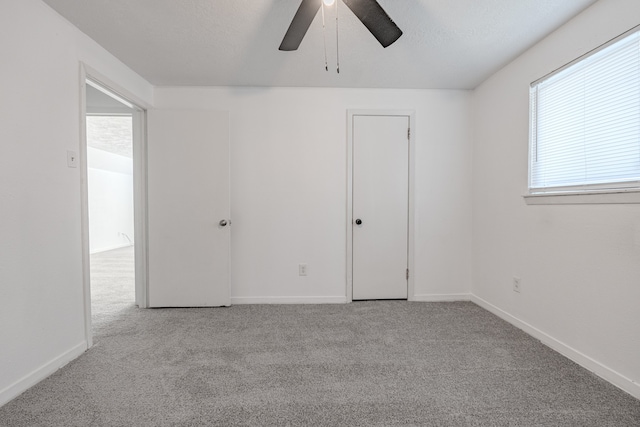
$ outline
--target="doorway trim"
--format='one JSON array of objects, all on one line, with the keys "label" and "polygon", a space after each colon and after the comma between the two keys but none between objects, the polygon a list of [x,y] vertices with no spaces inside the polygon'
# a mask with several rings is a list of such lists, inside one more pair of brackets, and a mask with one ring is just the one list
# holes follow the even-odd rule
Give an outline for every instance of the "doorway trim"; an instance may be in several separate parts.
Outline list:
[{"label": "doorway trim", "polygon": [[132,119],[134,135],[133,135],[134,221],[135,281],[136,304],[141,308],[148,308],[148,264],[147,169],[147,162],[146,111],[150,107],[147,103],[128,91],[85,63],[80,62],[79,84],[80,88],[80,142],[79,152],[81,183],[81,225],[84,314],[85,338],[88,350],[93,344],[91,309],[90,264],[88,198],[88,179],[86,113],[86,92],[87,80],[117,96],[125,103],[131,105],[134,111]]},{"label": "doorway trim", "polygon": [[414,295],[414,223],[415,153],[415,138],[416,126],[414,110],[376,109],[347,109],[347,204],[346,233],[347,237],[346,248],[346,302],[353,302],[353,146],[354,116],[392,116],[407,117],[409,121],[409,155],[408,228],[408,264],[409,274],[407,296],[407,301],[414,301]]}]

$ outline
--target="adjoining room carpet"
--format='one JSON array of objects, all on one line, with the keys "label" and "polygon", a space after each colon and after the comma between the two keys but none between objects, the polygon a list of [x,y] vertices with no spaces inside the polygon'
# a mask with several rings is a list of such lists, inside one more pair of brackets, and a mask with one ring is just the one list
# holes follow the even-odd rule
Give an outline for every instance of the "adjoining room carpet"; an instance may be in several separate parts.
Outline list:
[{"label": "adjoining room carpet", "polygon": [[133,306],[135,299],[135,262],[134,245],[91,255],[90,261],[91,269],[91,303],[93,333],[99,335],[102,327],[117,319],[119,312]]},{"label": "adjoining room carpet", "polygon": [[472,303],[411,303],[400,301],[373,301],[339,305],[261,305],[215,308],[140,310],[131,305],[99,330],[95,346],[78,359],[0,409],[1,426],[87,426],[314,425],[543,426],[640,426],[640,402]]}]

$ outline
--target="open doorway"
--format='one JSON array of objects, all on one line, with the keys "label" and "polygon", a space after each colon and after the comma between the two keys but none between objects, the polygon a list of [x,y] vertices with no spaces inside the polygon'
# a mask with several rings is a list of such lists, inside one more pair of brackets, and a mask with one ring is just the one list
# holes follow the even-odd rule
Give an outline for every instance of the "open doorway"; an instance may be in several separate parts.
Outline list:
[{"label": "open doorway", "polygon": [[124,309],[135,304],[135,277],[133,179],[133,109],[88,84],[86,94],[86,126],[89,230],[91,302],[92,324],[95,331]]},{"label": "open doorway", "polygon": [[83,205],[85,253],[84,257],[85,271],[87,342],[90,347],[93,341],[93,332],[97,334],[110,323],[137,306],[146,308],[146,243],[144,149],[144,110],[101,84],[88,78],[84,82],[83,132],[85,143],[81,151],[85,187]]}]

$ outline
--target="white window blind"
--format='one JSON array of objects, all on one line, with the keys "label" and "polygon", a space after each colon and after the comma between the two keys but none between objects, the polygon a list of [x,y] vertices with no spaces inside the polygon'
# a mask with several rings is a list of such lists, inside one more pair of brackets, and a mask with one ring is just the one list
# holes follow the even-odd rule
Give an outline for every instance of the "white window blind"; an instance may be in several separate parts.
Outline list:
[{"label": "white window blind", "polygon": [[604,47],[549,76],[532,84],[530,95],[530,152],[529,185],[531,193],[541,192],[639,187],[640,183],[640,31],[636,31]]}]

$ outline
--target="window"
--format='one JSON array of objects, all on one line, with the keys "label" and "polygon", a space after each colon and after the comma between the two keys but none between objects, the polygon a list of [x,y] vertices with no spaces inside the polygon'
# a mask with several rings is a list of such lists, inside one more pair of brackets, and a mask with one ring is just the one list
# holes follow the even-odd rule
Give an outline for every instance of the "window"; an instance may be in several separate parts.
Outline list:
[{"label": "window", "polygon": [[530,148],[529,187],[530,193],[583,192],[594,190],[613,190],[640,187],[640,31],[636,30],[626,34],[532,84],[530,91]]}]

